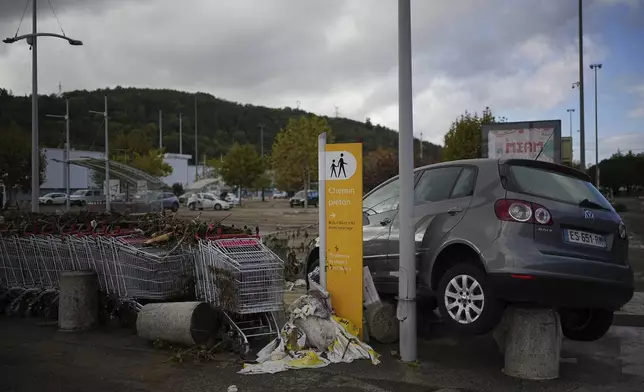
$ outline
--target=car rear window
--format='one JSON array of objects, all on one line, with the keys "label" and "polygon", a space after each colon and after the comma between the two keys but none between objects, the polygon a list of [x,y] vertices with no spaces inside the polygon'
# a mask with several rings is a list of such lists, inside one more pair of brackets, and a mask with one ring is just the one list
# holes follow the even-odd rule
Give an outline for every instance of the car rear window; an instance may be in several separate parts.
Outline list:
[{"label": "car rear window", "polygon": [[510,176],[510,180],[506,185],[506,189],[518,192],[546,198],[577,205],[586,200],[592,204],[596,204],[611,211],[612,207],[606,199],[591,183],[571,176],[553,171],[525,166],[510,165],[508,169]]}]

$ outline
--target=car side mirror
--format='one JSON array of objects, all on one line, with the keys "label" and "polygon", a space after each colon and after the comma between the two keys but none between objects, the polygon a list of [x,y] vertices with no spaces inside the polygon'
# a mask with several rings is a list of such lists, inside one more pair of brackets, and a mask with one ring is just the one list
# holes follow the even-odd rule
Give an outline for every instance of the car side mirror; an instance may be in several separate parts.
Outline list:
[{"label": "car side mirror", "polygon": [[368,216],[366,212],[363,212],[362,217],[363,215],[363,226],[369,225],[370,223],[369,217]]}]

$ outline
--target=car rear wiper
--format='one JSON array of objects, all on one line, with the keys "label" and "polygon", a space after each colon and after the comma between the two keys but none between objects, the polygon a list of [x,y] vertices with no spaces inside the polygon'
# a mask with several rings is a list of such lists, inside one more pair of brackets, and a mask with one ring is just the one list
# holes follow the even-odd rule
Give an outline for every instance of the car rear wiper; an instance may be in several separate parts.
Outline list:
[{"label": "car rear wiper", "polygon": [[583,199],[578,205],[581,207],[585,207],[589,208],[605,210],[610,210],[605,207],[601,205],[586,198],[587,199]]}]

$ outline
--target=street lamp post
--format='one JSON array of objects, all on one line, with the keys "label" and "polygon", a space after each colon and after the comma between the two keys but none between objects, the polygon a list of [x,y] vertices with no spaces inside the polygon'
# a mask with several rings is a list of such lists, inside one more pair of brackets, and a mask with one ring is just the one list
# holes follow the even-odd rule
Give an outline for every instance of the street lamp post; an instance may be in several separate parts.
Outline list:
[{"label": "street lamp post", "polygon": [[411,30],[411,9],[410,0],[398,0],[398,56],[399,68],[398,72],[399,92],[399,171],[400,185],[399,216],[398,221],[400,226],[399,241],[399,278],[398,309],[397,314],[400,321],[400,357],[403,362],[414,362],[417,358],[417,321],[415,248],[413,214],[413,161],[414,157],[413,136],[412,61]]},{"label": "street lamp post", "polygon": [[105,186],[106,212],[110,212],[111,208],[111,196],[110,177],[109,144],[109,138],[108,115],[108,110],[107,93],[104,97],[104,112],[94,111],[89,111],[90,113],[102,115],[104,116],[105,132],[105,151],[104,155],[105,163],[105,180],[106,184]]},{"label": "street lamp post", "polygon": [[37,37],[51,37],[63,39],[68,41],[70,45],[77,46],[83,45],[82,41],[72,39],[63,35],[51,33],[37,33],[37,0],[32,0],[32,33],[19,36],[10,37],[3,40],[4,43],[9,44],[25,39],[31,45],[32,55],[32,144],[31,159],[32,163],[31,184],[31,198],[32,212],[39,212],[39,206],[40,172],[39,163],[40,156],[39,145],[38,112],[38,79],[37,56]]},{"label": "street lamp post", "polygon": [[594,83],[595,81],[594,90],[595,116],[595,156],[596,158],[595,173],[596,186],[599,190],[600,184],[600,176],[598,154],[599,147],[598,142],[598,107],[597,84],[597,70],[602,68],[602,64],[598,63],[590,64],[590,69],[594,71]]},{"label": "street lamp post", "polygon": [[65,121],[66,131],[64,155],[64,171],[63,176],[64,180],[64,184],[66,191],[66,210],[69,211],[70,209],[70,164],[69,162],[70,158],[70,129],[69,106],[69,101],[70,100],[66,99],[66,110],[65,115],[47,115],[47,117],[58,118],[63,118]]},{"label": "street lamp post", "polygon": [[579,80],[578,84],[579,90],[579,99],[580,121],[580,159],[582,171],[586,172],[585,142],[585,110],[584,97],[583,50],[583,11],[582,0],[578,0],[578,12],[579,16],[578,25],[578,34],[579,56]]}]

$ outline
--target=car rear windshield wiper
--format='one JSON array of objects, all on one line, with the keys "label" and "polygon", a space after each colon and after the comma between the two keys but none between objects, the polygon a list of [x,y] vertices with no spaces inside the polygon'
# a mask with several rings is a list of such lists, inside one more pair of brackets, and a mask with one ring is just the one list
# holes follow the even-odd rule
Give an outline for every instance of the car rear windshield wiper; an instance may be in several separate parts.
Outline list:
[{"label": "car rear windshield wiper", "polygon": [[609,209],[601,205],[586,198],[577,204],[581,207],[582,207],[605,210],[609,210]]}]

